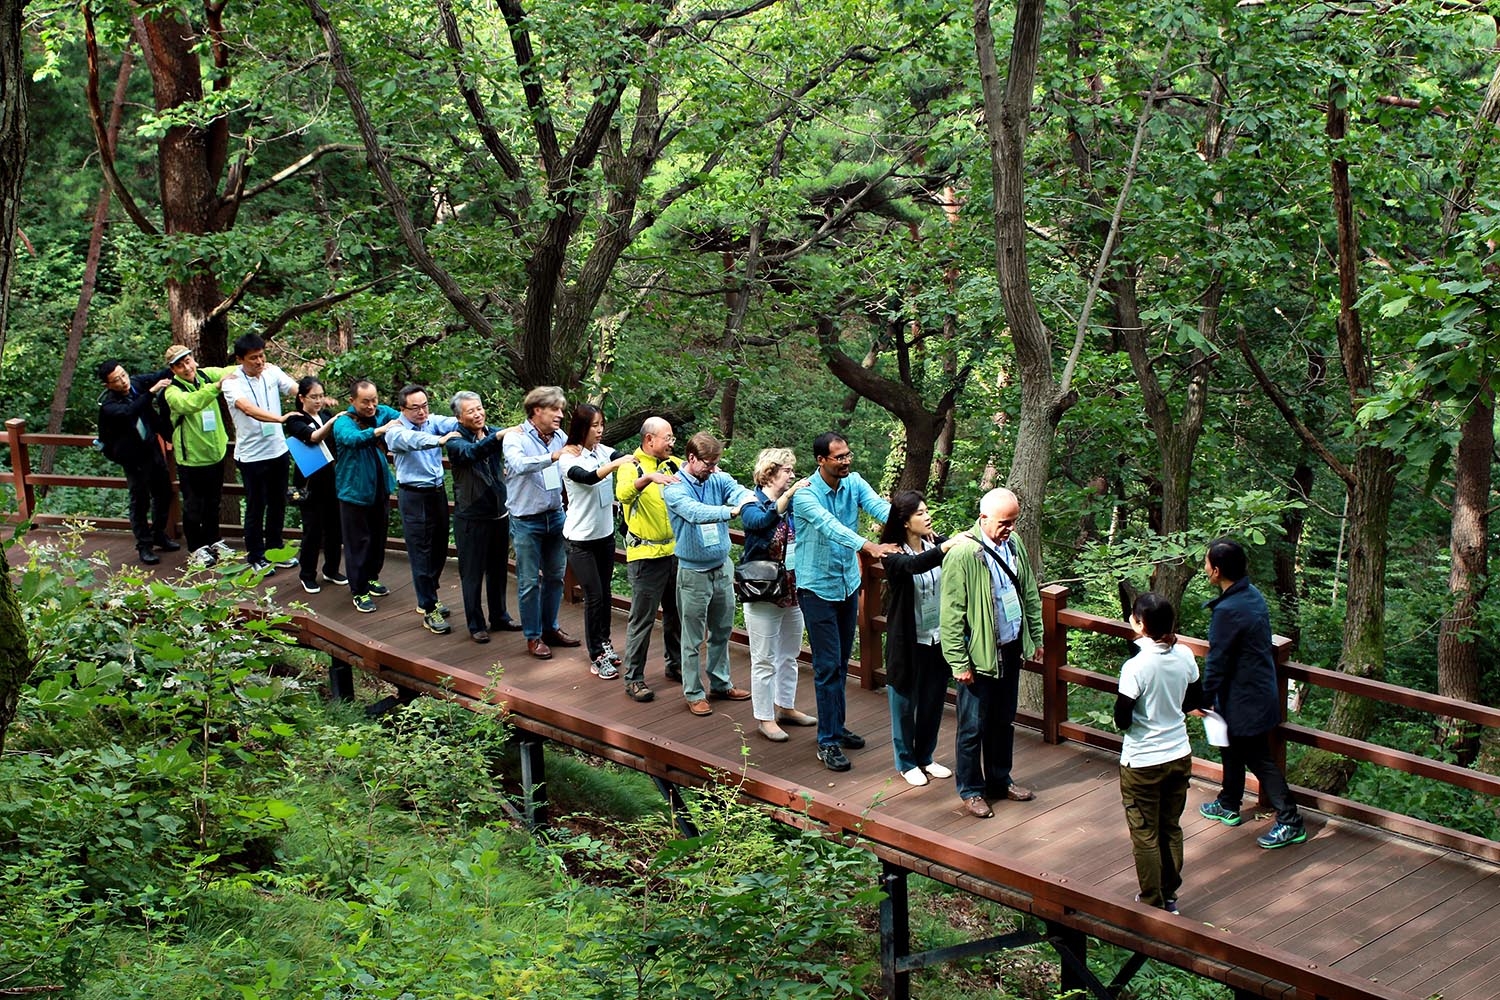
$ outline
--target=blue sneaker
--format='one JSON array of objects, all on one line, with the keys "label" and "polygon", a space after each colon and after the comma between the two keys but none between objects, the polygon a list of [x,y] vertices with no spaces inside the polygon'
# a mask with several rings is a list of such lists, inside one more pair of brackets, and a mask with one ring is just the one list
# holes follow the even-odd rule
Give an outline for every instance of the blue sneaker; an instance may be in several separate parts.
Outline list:
[{"label": "blue sneaker", "polygon": [[1261,848],[1272,849],[1305,842],[1307,838],[1307,833],[1304,825],[1300,822],[1293,824],[1287,824],[1277,821],[1267,833],[1257,838],[1257,843]]},{"label": "blue sneaker", "polygon": [[1199,807],[1199,814],[1205,818],[1218,821],[1229,827],[1237,826],[1242,822],[1240,813],[1236,810],[1230,810],[1222,805],[1216,798],[1204,804]]}]

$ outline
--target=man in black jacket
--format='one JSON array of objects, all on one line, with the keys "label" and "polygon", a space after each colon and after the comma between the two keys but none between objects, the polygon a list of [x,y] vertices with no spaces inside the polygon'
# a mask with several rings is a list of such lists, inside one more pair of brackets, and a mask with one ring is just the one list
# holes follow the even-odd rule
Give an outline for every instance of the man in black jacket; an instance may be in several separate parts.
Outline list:
[{"label": "man in black jacket", "polygon": [[1268,608],[1263,595],[1248,580],[1247,556],[1240,543],[1222,537],[1209,545],[1204,568],[1209,582],[1220,589],[1220,596],[1208,602],[1211,614],[1202,685],[1205,701],[1226,719],[1230,745],[1222,748],[1223,774],[1220,796],[1200,807],[1200,814],[1229,826],[1239,826],[1246,769],[1257,775],[1263,792],[1276,811],[1276,823],[1256,841],[1262,848],[1273,849],[1306,841],[1306,830],[1285,778],[1271,753],[1270,735],[1282,719]]},{"label": "man in black jacket", "polygon": [[131,377],[117,360],[108,360],[97,366],[96,373],[105,387],[99,398],[98,437],[105,456],[123,467],[129,492],[129,518],[141,561],[149,566],[161,562],[152,547],[171,552],[181,547],[167,536],[166,529],[171,500],[171,485],[159,436],[163,431],[155,404],[156,397],[171,380],[170,372],[165,370]]}]

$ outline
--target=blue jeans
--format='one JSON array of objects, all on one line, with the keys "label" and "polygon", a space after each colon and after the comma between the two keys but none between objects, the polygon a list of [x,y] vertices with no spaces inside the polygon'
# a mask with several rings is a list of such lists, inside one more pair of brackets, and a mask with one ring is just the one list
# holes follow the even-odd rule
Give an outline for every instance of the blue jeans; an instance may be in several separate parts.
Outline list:
[{"label": "blue jeans", "polygon": [[976,673],[971,684],[958,684],[955,777],[958,794],[963,801],[976,797],[1003,799],[1010,786],[1013,757],[1013,723],[1017,707],[1019,677],[1021,669],[1021,644],[1019,639],[1000,647],[1001,676],[997,678]]},{"label": "blue jeans", "polygon": [[441,488],[410,488],[403,485],[398,491],[398,504],[417,604],[424,611],[431,611],[437,602],[441,573],[446,562],[450,521],[446,495]]},{"label": "blue jeans", "polygon": [[558,615],[561,605],[566,564],[566,551],[563,533],[564,513],[561,509],[530,516],[511,515],[511,532],[518,584],[518,598],[524,635],[529,640],[540,639],[544,631],[558,629]]},{"label": "blue jeans", "polygon": [[[722,565],[711,570],[695,570],[679,565],[676,576],[677,603],[681,626],[681,649],[684,698],[691,703],[705,699],[701,675],[707,673],[711,692],[720,693],[732,688],[728,647],[733,627],[735,602],[732,584],[733,565],[727,556]],[[707,643],[706,663],[700,665],[700,649],[706,639]]]},{"label": "blue jeans", "polygon": [[903,773],[917,767],[925,767],[932,763],[945,704],[946,691],[951,674],[938,646],[914,644],[910,683],[904,692],[892,685],[887,686],[891,718],[892,738],[896,769]]},{"label": "blue jeans", "polygon": [[839,601],[829,601],[807,590],[798,589],[798,600],[803,613],[812,659],[818,720],[817,738],[820,748],[840,745],[840,739],[845,730],[845,691],[847,664],[851,654],[857,625],[858,591]]}]

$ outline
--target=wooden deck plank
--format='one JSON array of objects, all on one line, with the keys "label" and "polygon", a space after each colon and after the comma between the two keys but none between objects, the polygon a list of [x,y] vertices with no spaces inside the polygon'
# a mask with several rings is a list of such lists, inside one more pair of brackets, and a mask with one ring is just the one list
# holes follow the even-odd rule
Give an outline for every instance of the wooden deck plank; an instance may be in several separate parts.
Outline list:
[{"label": "wooden deck plank", "polygon": [[[868,740],[846,774],[828,772],[816,761],[814,730],[789,727],[789,742],[775,745],[755,735],[750,703],[715,702],[715,714],[699,719],[686,711],[678,688],[662,680],[661,636],[655,633],[646,673],[657,700],[641,705],[626,698],[621,682],[594,679],[580,650],[560,650],[546,663],[527,656],[520,633],[497,633],[487,647],[471,643],[463,626],[455,566],[448,566],[441,598],[455,611],[454,634],[435,637],[420,627],[404,557],[391,552],[382,578],[392,589],[375,615],[355,614],[345,588],[328,586],[318,595],[303,595],[292,572],[273,577],[279,599],[300,602],[319,616],[303,632],[354,643],[344,648],[365,662],[398,663],[412,684],[444,681],[484,698],[495,663],[502,665],[496,693],[531,713],[517,720],[528,728],[657,773],[690,780],[707,765],[731,772],[750,796],[808,820],[866,833],[875,851],[898,850],[943,880],[1267,996],[1290,995],[1291,982],[1304,982],[1303,992],[1345,997],[1493,996],[1500,979],[1500,931],[1492,931],[1500,904],[1500,867],[1344,821],[1309,813],[1311,840],[1306,845],[1268,853],[1256,847],[1257,821],[1232,829],[1196,817],[1196,805],[1213,794],[1210,786],[1195,783],[1185,820],[1185,920],[1133,905],[1134,877],[1112,755],[1076,745],[1048,746],[1031,730],[1017,730],[1015,779],[1039,792],[1033,803],[998,803],[994,819],[978,822],[963,813],[950,779],[912,789],[894,771],[885,694],[848,687],[848,725]],[[99,534],[98,541],[121,563],[135,557],[128,536]],[[732,676],[737,686],[749,686],[745,648],[732,646]],[[581,606],[564,604],[561,621],[566,631],[582,636]],[[950,709],[940,737],[938,758],[951,765],[953,719]],[[810,671],[802,671],[798,702],[809,712],[813,703]],[[617,648],[623,647],[625,615],[618,611],[613,622]],[[159,573],[181,566],[181,554],[165,555]]]}]

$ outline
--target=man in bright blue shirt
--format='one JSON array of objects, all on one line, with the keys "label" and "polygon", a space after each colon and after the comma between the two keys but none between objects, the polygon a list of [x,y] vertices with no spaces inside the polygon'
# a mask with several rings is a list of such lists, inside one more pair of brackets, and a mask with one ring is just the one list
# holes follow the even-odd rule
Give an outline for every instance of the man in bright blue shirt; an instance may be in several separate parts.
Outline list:
[{"label": "man in bright blue shirt", "polygon": [[452,631],[446,620],[450,612],[438,598],[441,572],[446,562],[450,521],[442,466],[443,446],[458,434],[458,421],[453,417],[431,414],[426,387],[408,384],[396,394],[401,415],[399,425],[386,434],[386,444],[393,456],[398,487],[398,503],[417,602],[425,628],[438,635]]},{"label": "man in bright blue shirt", "polygon": [[891,508],[861,476],[851,471],[852,453],[844,436],[832,431],[820,435],[813,441],[813,453],[818,469],[809,486],[796,492],[792,503],[796,541],[794,565],[800,603],[811,649],[818,716],[818,757],[830,771],[847,771],[852,766],[842,750],[863,748],[865,740],[844,727],[846,672],[856,630],[861,577],[859,555],[862,550],[877,559],[899,550],[897,545],[872,543],[857,531],[860,510],[883,524]]},{"label": "man in bright blue shirt", "polygon": [[[713,713],[707,698],[742,701],[750,699],[750,691],[732,686],[728,648],[734,620],[733,565],[730,559],[729,523],[755,495],[717,467],[724,446],[711,434],[701,431],[688,441],[682,477],[662,491],[675,542],[677,560],[676,591],[681,630],[683,692],[690,712],[701,717]],[[707,670],[710,689],[705,699],[700,666],[700,650],[707,632]]]}]

